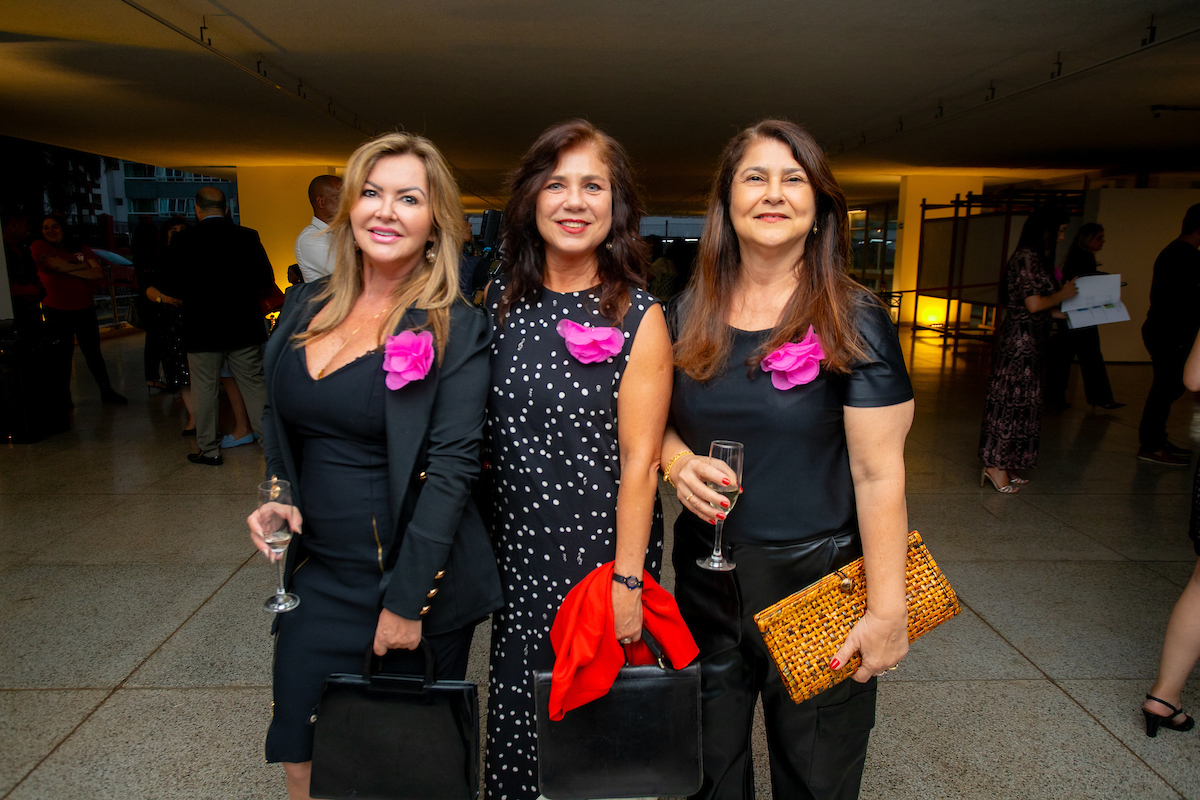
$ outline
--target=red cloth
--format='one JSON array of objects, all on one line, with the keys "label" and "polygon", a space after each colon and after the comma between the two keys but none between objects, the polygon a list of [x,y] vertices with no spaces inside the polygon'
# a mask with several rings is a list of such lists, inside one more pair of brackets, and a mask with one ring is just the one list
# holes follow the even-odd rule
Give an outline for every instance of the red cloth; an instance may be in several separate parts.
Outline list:
[{"label": "red cloth", "polygon": [[[565,712],[579,707],[607,693],[625,662],[625,649],[616,638],[612,601],[614,561],[597,568],[576,585],[564,599],[551,629],[550,637],[556,655],[549,701],[549,717],[555,721],[561,720]],[[695,659],[700,651],[680,614],[674,597],[646,574],[642,591],[643,625],[660,644],[664,655],[675,669],[683,669]],[[631,644],[631,664],[646,665],[657,663],[647,645],[640,641]]]},{"label": "red cloth", "polygon": [[[43,304],[50,308],[67,311],[89,309],[94,306],[92,283],[86,279],[46,268],[39,263],[38,274],[46,293]],[[31,246],[31,254],[34,260],[39,262],[44,257],[54,257],[73,262],[82,262],[96,257],[90,248],[83,246],[76,250],[65,250],[43,240],[37,240]]]}]

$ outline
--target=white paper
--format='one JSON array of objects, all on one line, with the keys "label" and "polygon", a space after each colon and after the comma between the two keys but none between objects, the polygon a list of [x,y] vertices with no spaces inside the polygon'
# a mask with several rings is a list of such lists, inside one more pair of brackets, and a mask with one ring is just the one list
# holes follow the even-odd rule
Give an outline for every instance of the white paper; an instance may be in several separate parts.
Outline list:
[{"label": "white paper", "polygon": [[1074,329],[1130,320],[1128,311],[1120,299],[1121,275],[1091,275],[1078,277],[1075,282],[1079,292],[1076,296],[1064,301],[1061,306],[1063,312],[1067,314],[1069,327]]}]

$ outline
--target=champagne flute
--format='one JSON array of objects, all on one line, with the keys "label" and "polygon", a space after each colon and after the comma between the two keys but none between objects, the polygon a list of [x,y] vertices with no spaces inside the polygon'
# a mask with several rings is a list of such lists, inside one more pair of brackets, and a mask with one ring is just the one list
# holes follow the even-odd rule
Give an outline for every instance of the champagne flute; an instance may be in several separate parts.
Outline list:
[{"label": "champagne flute", "polygon": [[288,514],[292,508],[291,485],[289,481],[273,478],[258,485],[258,516],[263,532],[263,538],[278,566],[278,583],[276,593],[265,602],[263,608],[269,613],[282,613],[295,609],[301,602],[297,595],[286,592],[284,584],[284,555],[293,535]]},{"label": "champagne flute", "polygon": [[[709,457],[723,462],[731,468],[736,477],[732,485],[708,483],[709,488],[725,497],[729,505],[727,509],[710,503],[716,511],[727,513],[733,509],[739,496],[742,477],[744,448],[742,443],[723,440],[714,440],[710,446]],[[712,554],[706,558],[697,559],[698,566],[711,571],[732,571],[736,565],[724,558],[722,548],[722,533],[724,520],[719,517],[715,521],[715,540]]]}]

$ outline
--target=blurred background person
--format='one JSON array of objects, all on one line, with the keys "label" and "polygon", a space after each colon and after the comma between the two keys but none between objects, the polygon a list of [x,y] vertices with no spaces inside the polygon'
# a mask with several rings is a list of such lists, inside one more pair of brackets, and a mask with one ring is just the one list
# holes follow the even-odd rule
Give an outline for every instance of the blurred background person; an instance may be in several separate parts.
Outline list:
[{"label": "blurred background person", "polygon": [[336,214],[343,179],[330,175],[322,175],[314,178],[309,184],[308,197],[313,213],[311,221],[298,235],[295,245],[296,264],[305,282],[313,282],[332,273],[333,267],[330,257],[330,241],[323,233]]},{"label": "blurred background person", "polygon": [[[1200,657],[1200,560],[1198,560],[1191,577],[1175,606],[1170,617],[1165,635],[1157,678],[1142,707],[1147,736],[1154,737],[1160,727],[1178,731],[1190,731],[1194,725],[1194,719],[1181,710],[1184,684]],[[1199,333],[1185,364],[1182,383],[1192,392],[1200,391],[1200,335]],[[1193,492],[1189,531],[1196,553],[1200,557],[1200,463],[1193,480]]]},{"label": "blurred background person", "polygon": [[157,288],[158,277],[167,262],[170,244],[175,235],[189,228],[187,221],[181,217],[173,217],[163,227],[158,238],[157,254],[150,267],[145,271],[146,299],[156,308],[156,324],[158,331],[157,355],[162,369],[164,390],[181,395],[187,412],[187,421],[181,434],[186,437],[196,436],[196,420],[187,357],[183,341],[181,300],[164,293]]},{"label": "blurred background person", "polygon": [[1193,453],[1191,449],[1177,446],[1168,441],[1166,430],[1171,405],[1185,393],[1182,375],[1189,347],[1200,329],[1200,204],[1195,204],[1185,212],[1180,235],[1163,249],[1154,263],[1150,295],[1150,306],[1142,331],[1143,341],[1152,359],[1153,379],[1144,407],[1139,427],[1138,460],[1168,466],[1187,466]]},{"label": "blurred background person", "polygon": [[988,387],[978,455],[984,466],[980,478],[980,487],[988,480],[998,492],[1011,494],[1028,481],[1014,473],[1036,465],[1040,440],[1044,359],[1053,316],[1059,303],[1079,293],[1073,280],[1060,287],[1053,270],[1055,246],[1064,236],[1068,217],[1061,209],[1040,208],[1033,211],[1024,224],[1016,249],[1010,258],[1000,279],[999,300],[1006,313],[996,333],[993,346],[993,367]]},{"label": "blurred background person", "polygon": [[68,236],[65,217],[58,214],[48,214],[41,221],[41,238],[33,243],[31,250],[45,293],[42,303],[45,320],[54,341],[59,374],[55,393],[67,408],[73,407],[70,390],[74,344],[77,339],[89,370],[100,389],[102,402],[110,404],[128,404],[128,399],[115,391],[101,352],[98,322],[94,307],[93,281],[103,280],[104,274],[98,259],[89,247]]},{"label": "blurred background person", "polygon": [[[1050,341],[1046,389],[1046,407],[1059,409],[1067,407],[1066,392],[1073,360],[1078,356],[1086,400],[1091,406],[1111,410],[1119,409],[1126,404],[1114,401],[1100,345],[1100,325],[1071,329],[1066,320],[1057,320],[1056,331]],[[1104,227],[1096,223],[1085,223],[1080,228],[1068,251],[1062,270],[1062,281],[1072,281],[1080,276],[1101,274],[1095,255],[1101,250],[1105,242]]]}]

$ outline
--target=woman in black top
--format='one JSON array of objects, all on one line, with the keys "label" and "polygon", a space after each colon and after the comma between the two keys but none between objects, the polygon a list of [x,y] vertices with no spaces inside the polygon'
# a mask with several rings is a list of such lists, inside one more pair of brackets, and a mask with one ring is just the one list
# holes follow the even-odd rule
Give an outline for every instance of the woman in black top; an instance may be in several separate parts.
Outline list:
[{"label": "woman in black top", "polygon": [[[1057,333],[1051,339],[1046,391],[1046,405],[1053,408],[1066,407],[1065,394],[1073,360],[1078,355],[1086,399],[1090,405],[1108,410],[1114,410],[1123,407],[1124,403],[1115,402],[1100,346],[1099,325],[1070,330],[1065,320],[1059,320]],[[1085,223],[1079,229],[1065,259],[1062,270],[1062,281],[1071,281],[1083,275],[1099,274],[1096,255],[1105,243],[1104,227],[1096,223]]]},{"label": "woman in black top", "polygon": [[[883,306],[845,274],[849,257],[845,200],[818,145],[805,130],[787,121],[765,120],[739,134],[726,147],[715,179],[695,275],[672,311],[676,369],[670,421],[661,456],[684,509],[675,526],[676,596],[701,649],[704,705],[704,782],[698,798],[753,797],[750,737],[755,699],[763,695],[773,786],[776,797],[856,798],[875,706],[875,676],[897,665],[907,652],[907,616],[904,585],[907,524],[904,490],[903,445],[913,417],[913,395],[893,326]],[[851,678],[802,704],[792,703],[753,621],[752,614],[864,555],[871,603],[829,666],[840,670],[857,651],[864,661]],[[715,505],[729,506],[709,485],[732,481],[732,471],[704,455],[715,438],[744,443],[743,492],[724,529],[737,568],[730,573],[704,572],[694,561],[711,551]]]},{"label": "woman in black top", "polygon": [[[442,155],[426,138],[394,132],[362,145],[349,159],[338,213],[328,229],[335,266],[332,276],[291,290],[264,356],[267,399],[262,422],[267,475],[290,480],[298,513],[292,528],[304,534],[291,539],[285,571],[301,605],[279,616],[273,671],[273,714],[265,745],[268,762],[283,762],[291,800],[308,798],[313,740],[312,716],[327,674],[359,671],[367,647],[384,658],[384,671],[422,674],[424,660],[412,652],[424,638],[435,656],[439,678],[463,679],[475,624],[500,606],[499,575],[485,528],[468,492],[477,475],[488,382],[489,325],[481,313],[465,304],[457,285],[462,210],[455,181]],[[267,555],[257,511],[248,520],[253,542]]]}]

